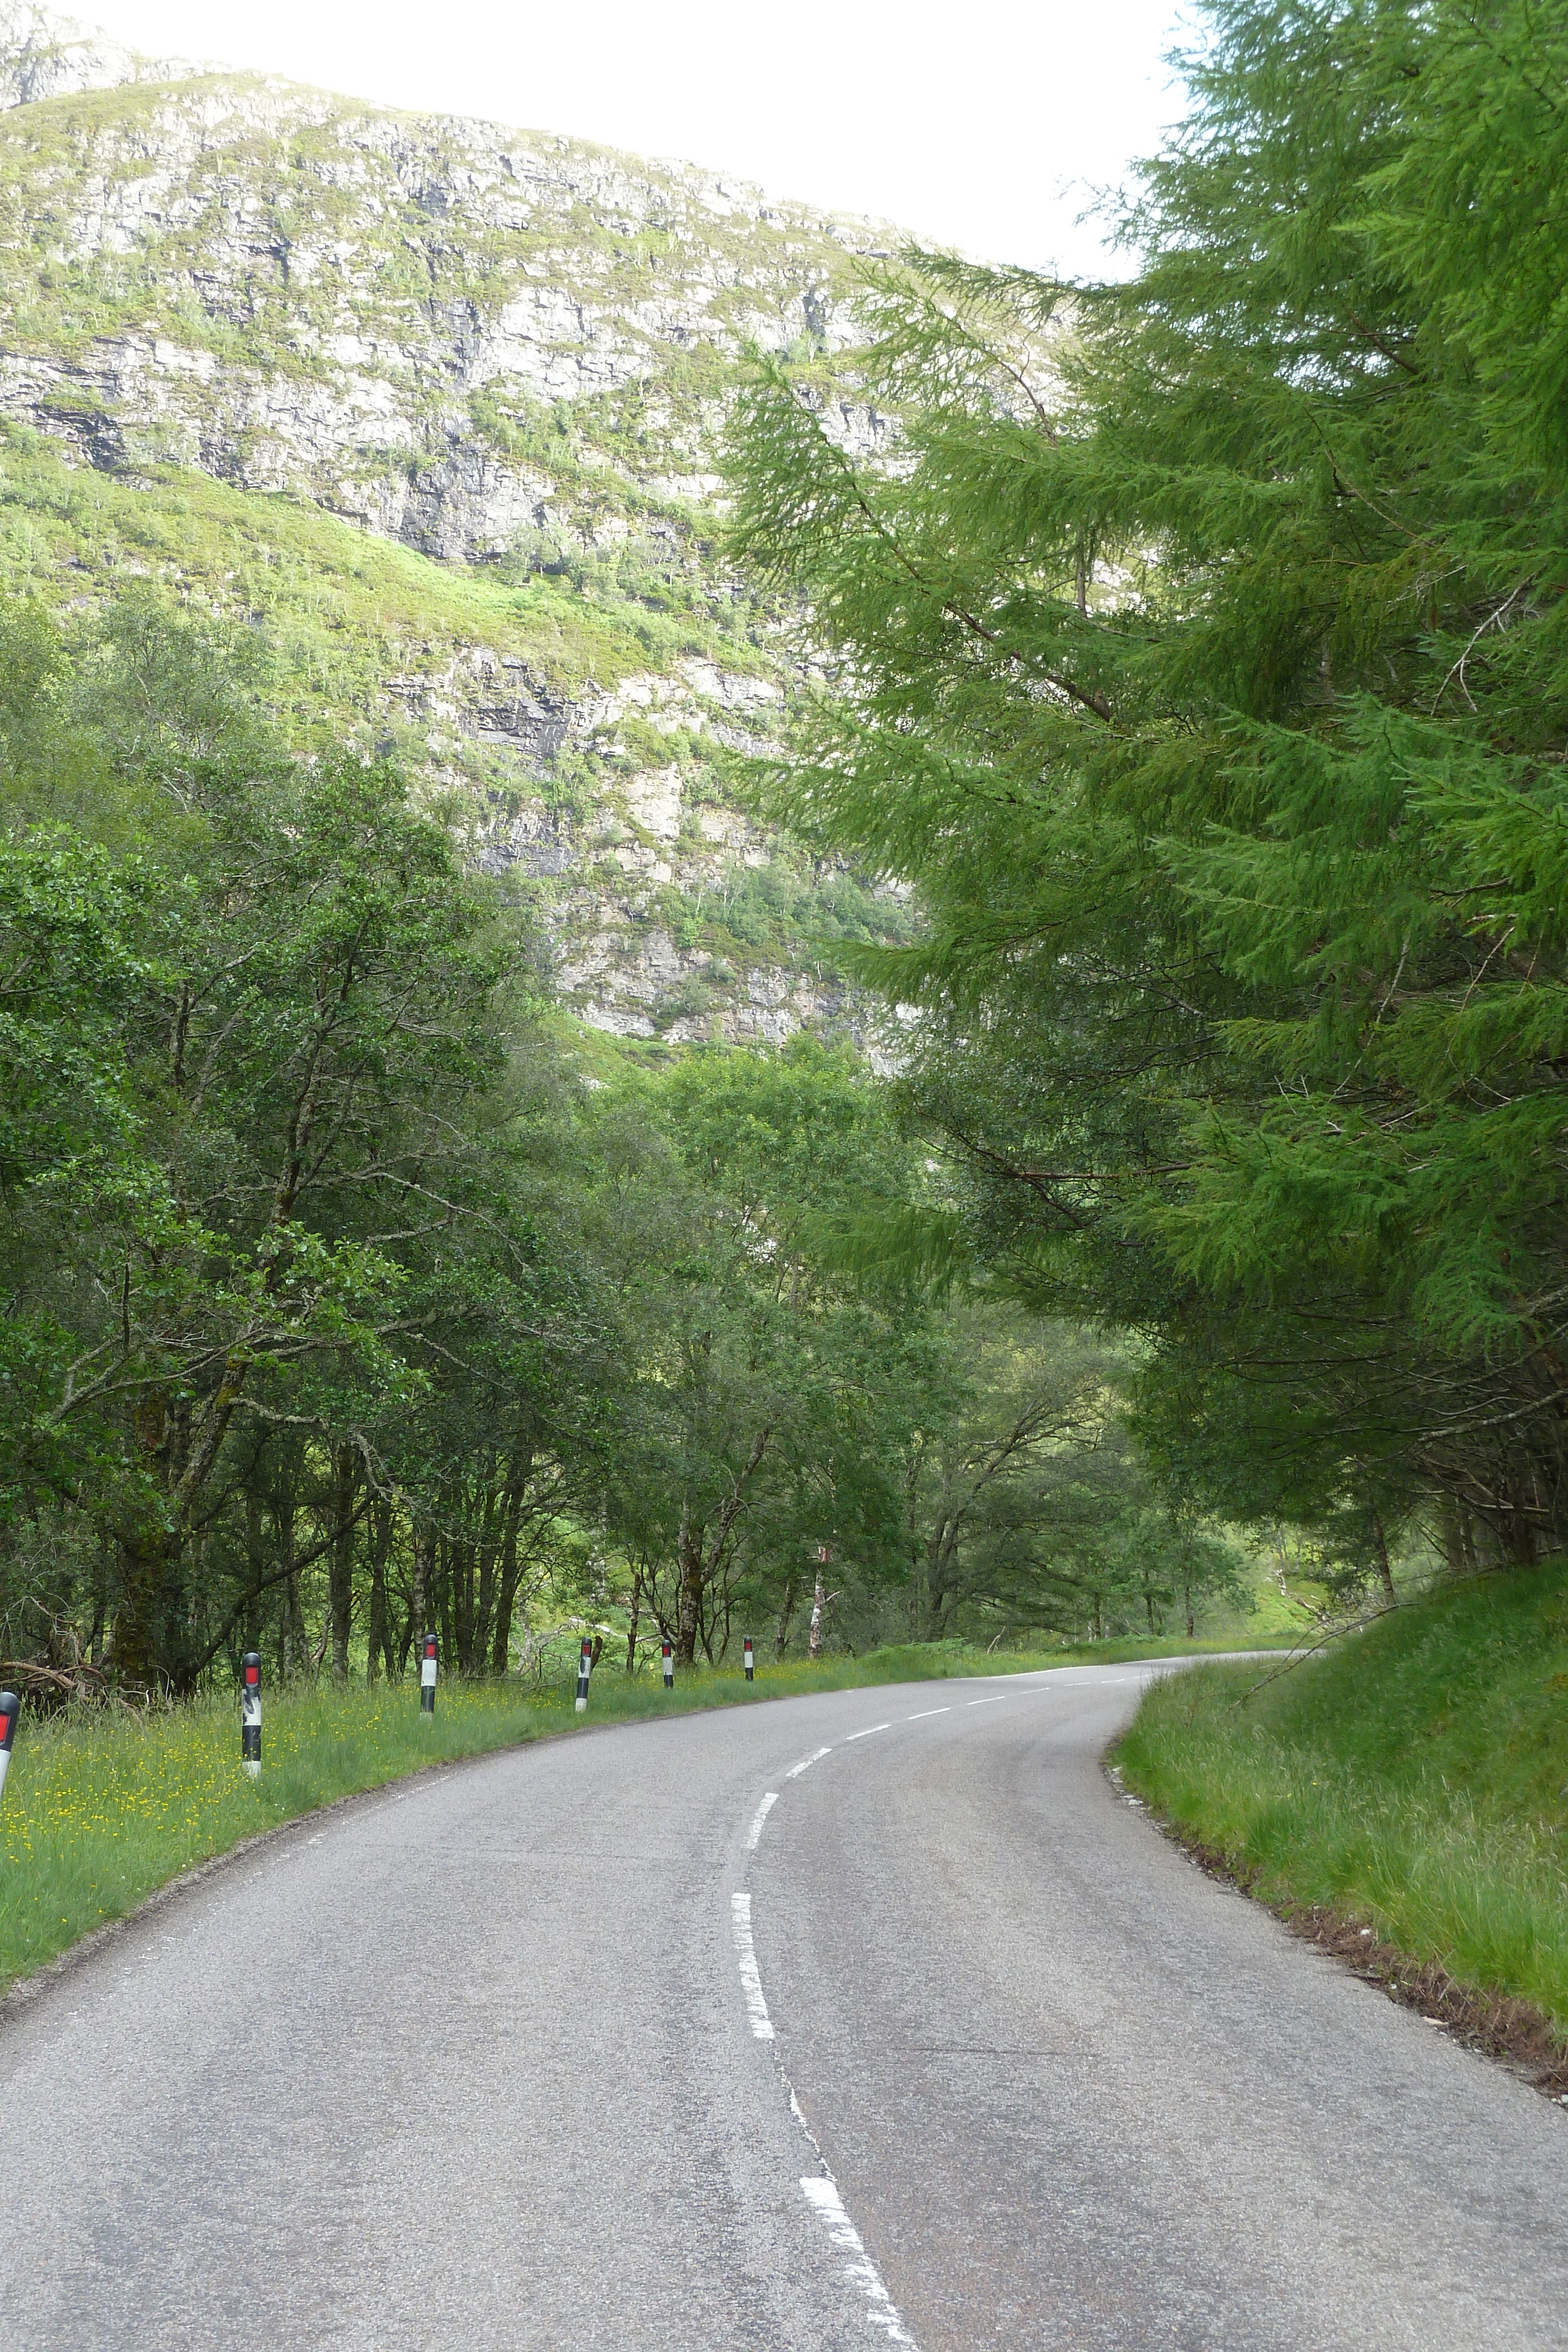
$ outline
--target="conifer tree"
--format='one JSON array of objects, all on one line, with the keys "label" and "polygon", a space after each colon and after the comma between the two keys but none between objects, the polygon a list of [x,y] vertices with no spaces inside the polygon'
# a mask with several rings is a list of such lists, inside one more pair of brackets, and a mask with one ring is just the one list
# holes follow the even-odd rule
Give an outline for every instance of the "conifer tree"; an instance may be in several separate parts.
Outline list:
[{"label": "conifer tree", "polygon": [[800,601],[803,631],[836,646],[841,667],[778,793],[796,824],[917,883],[928,923],[919,946],[880,960],[883,984],[922,1010],[907,1084],[963,1170],[953,1227],[1040,1307],[1112,1318],[1147,1335],[1144,1426],[1175,1480],[1233,1511],[1391,1524],[1429,1506],[1456,1558],[1530,1557],[1568,1536],[1568,1228],[1564,1156],[1568,844],[1568,23],[1519,0],[1475,15],[1458,0],[1215,0],[1186,68],[1193,102],[1122,226],[1139,263],[1128,282],[1080,289],[919,253],[875,278],[865,396],[890,422],[891,459],[852,460],[787,365],[759,365],[738,426],[736,550]]}]

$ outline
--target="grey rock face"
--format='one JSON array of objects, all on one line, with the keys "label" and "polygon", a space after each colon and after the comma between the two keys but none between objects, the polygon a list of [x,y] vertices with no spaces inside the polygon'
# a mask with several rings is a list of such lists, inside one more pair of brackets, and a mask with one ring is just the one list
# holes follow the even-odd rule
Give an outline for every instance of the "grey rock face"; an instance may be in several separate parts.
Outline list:
[{"label": "grey rock face", "polygon": [[0,108],[26,104],[63,94],[112,87],[133,80],[172,80],[204,69],[179,60],[149,58],[123,47],[101,31],[16,0],[0,0]]},{"label": "grey rock face", "polygon": [[[651,652],[647,668],[601,689],[542,642],[538,658],[475,642],[404,640],[366,719],[479,794],[478,856],[533,877],[559,950],[561,985],[589,1018],[620,1033],[770,1037],[843,1012],[845,999],[804,971],[737,970],[722,980],[667,900],[699,909],[772,855],[766,835],[693,782],[691,757],[767,753],[776,739],[787,676],[771,634],[734,628],[736,590],[716,559],[717,450],[737,357],[747,342],[838,358],[854,342],[855,266],[894,242],[877,224],[832,221],[690,164],[644,162],[546,133],[378,110],[263,78],[141,58],[89,28],[0,1],[0,417],[31,428],[68,464],[157,492],[171,467],[210,478],[251,499],[301,502],[454,572],[558,579],[626,613],[645,592],[657,608],[729,615],[729,654]],[[832,435],[855,450],[882,446],[888,426],[845,383],[823,397]],[[657,737],[687,744],[687,768],[649,754]]]},{"label": "grey rock face", "polygon": [[[700,501],[716,487],[710,446],[723,410],[723,371],[745,341],[840,350],[852,339],[846,265],[879,244],[878,233],[780,208],[688,165],[645,165],[566,140],[482,123],[396,116],[240,75],[153,84],[160,66],[14,5],[0,8],[0,90],[13,104],[2,124],[12,275],[68,273],[105,316],[102,332],[6,351],[0,390],[5,407],[100,464],[146,453],[210,470],[245,488],[305,496],[445,561],[484,561],[553,519],[584,538],[588,512],[632,491],[656,505]],[[622,393],[634,383],[643,395],[640,435],[599,456],[600,490],[506,452],[497,403],[516,417]],[[56,117],[47,146],[16,110],[104,84],[131,83],[121,110]],[[79,425],[80,413],[112,415],[121,442]]]}]

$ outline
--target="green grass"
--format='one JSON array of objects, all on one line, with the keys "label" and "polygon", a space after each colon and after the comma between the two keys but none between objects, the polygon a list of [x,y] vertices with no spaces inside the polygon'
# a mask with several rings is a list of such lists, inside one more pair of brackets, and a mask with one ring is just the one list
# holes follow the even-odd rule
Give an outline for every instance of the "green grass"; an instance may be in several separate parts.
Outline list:
[{"label": "green grass", "polygon": [[[126,1913],[172,1877],[278,1823],[443,1760],[478,1754],[575,1727],[573,1668],[564,1657],[551,1663],[544,1685],[444,1683],[434,1724],[421,1721],[415,1684],[339,1690],[328,1685],[266,1696],[263,1773],[254,1781],[239,1770],[237,1701],[225,1694],[145,1715],[124,1713],[36,1721],[24,1717],[0,1813],[0,1989],[38,1969],[91,1930]],[[827,1690],[945,1676],[1021,1671],[1082,1659],[1085,1651],[999,1657],[958,1643],[883,1649],[862,1658],[760,1667],[751,1686],[738,1670],[685,1675],[672,1700],[654,1670],[631,1679],[606,1659],[594,1677],[589,1725]],[[1134,1656],[1147,1644],[1101,1644],[1095,1657]]]},{"label": "green grass", "polygon": [[197,592],[218,608],[260,614],[292,670],[307,712],[319,700],[334,710],[370,704],[387,672],[475,644],[519,654],[565,689],[575,690],[591,672],[602,686],[695,651],[737,667],[736,649],[696,616],[655,616],[627,599],[599,601],[575,595],[539,577],[511,584],[489,568],[444,565],[398,543],[377,538],[295,496],[244,491],[187,467],[149,465],[134,482],[68,464],[40,433],[8,420],[0,421],[0,580],[8,591],[38,593],[48,602],[114,592],[146,575]]},{"label": "green grass", "polygon": [[1534,2002],[1568,2038],[1568,1564],[1475,1579],[1419,1600],[1261,1687],[1257,1665],[1203,1666],[1153,1689],[1114,1756],[1128,1782],[1168,1821],[1253,1876],[1253,1892],[1281,1907],[1321,1906],[1373,1928],[1389,1945],[1485,1992]]}]

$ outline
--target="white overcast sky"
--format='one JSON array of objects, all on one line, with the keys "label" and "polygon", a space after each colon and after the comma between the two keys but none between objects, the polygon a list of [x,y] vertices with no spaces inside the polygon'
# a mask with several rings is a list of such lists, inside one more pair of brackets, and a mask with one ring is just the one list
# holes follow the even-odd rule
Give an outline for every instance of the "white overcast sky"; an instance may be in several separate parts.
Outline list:
[{"label": "white overcast sky", "polygon": [[1106,265],[1099,230],[1075,222],[1099,189],[1115,185],[1182,106],[1161,57],[1182,27],[1181,0],[76,0],[70,12],[143,50],[267,69],[393,106],[474,115],[713,166],[827,209],[872,214],[982,257],[1092,273]]}]

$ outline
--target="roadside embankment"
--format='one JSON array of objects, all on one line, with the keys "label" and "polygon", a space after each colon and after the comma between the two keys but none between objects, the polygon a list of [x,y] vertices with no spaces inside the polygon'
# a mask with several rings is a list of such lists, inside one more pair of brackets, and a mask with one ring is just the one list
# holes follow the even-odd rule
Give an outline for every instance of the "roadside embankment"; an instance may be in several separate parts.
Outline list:
[{"label": "roadside embankment", "polygon": [[909,1645],[809,1664],[759,1665],[752,1685],[738,1669],[683,1673],[675,1692],[666,1696],[656,1671],[629,1677],[607,1656],[594,1676],[587,1717],[572,1708],[576,1638],[542,1682],[442,1683],[434,1717],[421,1717],[416,1682],[340,1689],[322,1683],[265,1695],[263,1771],[253,1780],[240,1770],[238,1699],[226,1693],[144,1711],[126,1708],[39,1720],[25,1715],[0,1811],[0,1994],[94,1930],[126,1914],[169,1880],[283,1822],[426,1767],[604,1722],[827,1690],[954,1675],[990,1675],[1141,1654],[1134,1642],[1106,1643],[1090,1651],[997,1655],[958,1642]]},{"label": "roadside embankment", "polygon": [[1126,1783],[1199,1857],[1430,2015],[1568,2090],[1568,1563],[1474,1579],[1407,1603],[1317,1657],[1282,1670],[1259,1664],[1204,1665],[1156,1683],[1111,1759]]}]

